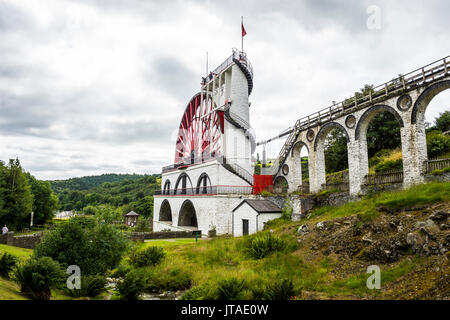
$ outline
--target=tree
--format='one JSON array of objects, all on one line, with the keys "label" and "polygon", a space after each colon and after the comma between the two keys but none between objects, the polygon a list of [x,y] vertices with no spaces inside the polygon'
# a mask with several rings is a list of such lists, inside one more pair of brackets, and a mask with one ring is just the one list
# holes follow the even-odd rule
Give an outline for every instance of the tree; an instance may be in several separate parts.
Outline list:
[{"label": "tree", "polygon": [[16,159],[10,159],[8,164],[5,168],[2,163],[1,176],[0,178],[4,181],[0,185],[0,193],[2,190],[3,196],[2,207],[0,211],[0,218],[1,222],[10,226],[16,229],[21,229],[29,223],[33,206],[33,197],[30,186],[20,164],[20,160]]},{"label": "tree", "polygon": [[435,120],[435,128],[440,131],[443,132],[449,131],[450,129],[450,111],[446,111],[444,112],[439,114],[439,115]]},{"label": "tree", "polygon": [[153,213],[153,197],[151,196],[146,196],[137,201],[137,202],[134,207],[136,212],[141,215],[148,218],[148,217],[152,217]]},{"label": "tree", "polygon": [[347,138],[341,130],[336,128],[331,130],[325,141],[325,157],[326,173],[330,173],[344,170],[344,169],[348,168]]},{"label": "tree", "polygon": [[401,145],[400,126],[398,121],[392,113],[388,112],[381,112],[374,117],[369,124],[367,132],[367,141],[368,157],[370,158],[374,156],[377,152],[383,149],[391,150],[395,149]]},{"label": "tree", "polygon": [[112,225],[92,223],[92,221],[72,218],[66,223],[60,224],[53,230],[46,233],[44,237],[34,250],[35,257],[50,257],[65,266],[72,265],[78,265],[84,275],[103,274],[109,269],[116,267],[119,263],[128,247],[128,242],[124,235],[120,232]]},{"label": "tree", "polygon": [[31,187],[31,191],[34,197],[33,208],[34,215],[33,222],[35,224],[43,224],[49,221],[53,216],[59,205],[59,201],[55,194],[52,191],[50,183],[46,181],[42,181],[38,180],[30,174],[28,173],[26,174],[29,183]]}]

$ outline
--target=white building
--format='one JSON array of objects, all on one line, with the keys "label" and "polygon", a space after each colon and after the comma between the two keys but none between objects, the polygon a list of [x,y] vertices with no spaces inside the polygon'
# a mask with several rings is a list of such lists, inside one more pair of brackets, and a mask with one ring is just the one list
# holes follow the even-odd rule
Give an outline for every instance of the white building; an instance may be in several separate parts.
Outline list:
[{"label": "white building", "polygon": [[233,232],[233,236],[240,236],[252,234],[263,230],[266,223],[270,220],[281,217],[282,211],[279,207],[269,200],[261,199],[244,199],[237,207],[232,210]]},{"label": "white building", "polygon": [[202,79],[201,90],[189,102],[181,119],[175,150],[175,163],[162,169],[162,189],[154,197],[154,207],[153,230],[201,230],[204,235],[210,230],[215,228],[217,234],[232,234],[232,210],[247,198],[256,198],[253,194],[253,154],[256,148],[255,137],[250,125],[249,112],[250,103],[248,99],[253,87],[253,69],[245,53],[233,49],[232,55],[206,77]]}]

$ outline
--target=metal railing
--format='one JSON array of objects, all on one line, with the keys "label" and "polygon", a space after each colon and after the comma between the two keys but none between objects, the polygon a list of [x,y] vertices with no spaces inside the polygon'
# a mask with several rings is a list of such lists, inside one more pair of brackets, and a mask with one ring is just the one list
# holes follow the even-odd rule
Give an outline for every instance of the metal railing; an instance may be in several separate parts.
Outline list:
[{"label": "metal railing", "polygon": [[444,158],[446,159],[442,159],[428,160],[424,162],[424,172],[426,173],[430,173],[436,170],[442,170],[442,169],[450,167],[450,158]]},{"label": "metal railing", "polygon": [[208,75],[204,78],[205,82],[204,81],[203,85],[208,85],[215,78],[213,77],[222,73],[222,72],[232,65],[234,59],[239,60],[240,63],[246,67],[246,68],[249,72],[252,78],[253,78],[253,68],[245,52],[240,51],[235,48],[232,49],[232,54],[222,63],[217,67]]},{"label": "metal railing", "polygon": [[403,182],[404,176],[403,170],[392,170],[394,171],[389,171],[381,173],[369,174],[364,177],[364,184],[369,185],[383,184],[392,183],[398,183]]},{"label": "metal railing", "polygon": [[232,168],[228,171],[235,171],[232,173],[234,173],[242,178],[252,185],[253,185],[253,174],[252,174],[244,168],[236,163],[232,162],[233,163],[229,163],[225,157],[222,157],[222,163],[225,168],[227,168],[228,165],[229,167],[228,169]]},{"label": "metal railing", "polygon": [[450,55],[440,59],[392,80],[372,88],[365,93],[356,93],[352,97],[345,99],[319,111],[304,117],[297,120],[295,126],[282,148],[278,157],[280,165],[284,162],[289,151],[299,132],[326,122],[331,121],[342,116],[345,113],[361,109],[378,102],[385,100],[391,95],[410,90],[422,86],[428,82],[432,82],[443,78],[449,73],[450,65]]},{"label": "metal railing", "polygon": [[253,186],[243,186],[221,185],[217,185],[215,186],[201,186],[193,188],[182,188],[166,190],[157,190],[154,195],[178,196],[191,195],[189,196],[196,195],[200,196],[211,195],[221,195],[238,194],[236,195],[243,194],[253,194]]},{"label": "metal railing", "polygon": [[164,166],[162,169],[162,173],[165,173],[176,170],[181,167],[186,167],[199,164],[204,163],[221,158],[221,155],[218,153],[213,156],[209,154],[204,155],[195,157],[194,158],[188,157],[184,158],[182,161],[168,166]]}]

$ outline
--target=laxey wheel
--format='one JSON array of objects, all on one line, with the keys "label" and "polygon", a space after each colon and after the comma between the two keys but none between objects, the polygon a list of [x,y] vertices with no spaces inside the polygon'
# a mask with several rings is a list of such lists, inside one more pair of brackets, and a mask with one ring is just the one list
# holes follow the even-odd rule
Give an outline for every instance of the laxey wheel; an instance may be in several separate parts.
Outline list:
[{"label": "laxey wheel", "polygon": [[200,161],[221,156],[222,151],[223,115],[223,111],[213,111],[213,105],[210,95],[206,103],[206,96],[197,93],[190,101],[185,110],[180,123],[176,145],[175,158],[175,164],[200,162]]}]

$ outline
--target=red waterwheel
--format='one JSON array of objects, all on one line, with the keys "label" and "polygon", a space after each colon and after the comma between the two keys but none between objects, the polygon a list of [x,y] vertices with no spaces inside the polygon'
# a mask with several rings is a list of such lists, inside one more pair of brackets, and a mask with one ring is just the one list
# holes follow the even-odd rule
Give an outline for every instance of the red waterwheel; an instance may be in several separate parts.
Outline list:
[{"label": "red waterwheel", "polygon": [[221,135],[223,132],[223,111],[213,111],[212,100],[210,96],[206,104],[206,97],[198,93],[191,100],[187,106],[181,120],[176,144],[175,161],[176,164],[183,163],[187,164],[200,162],[212,158],[219,157],[222,153],[222,140]]}]

